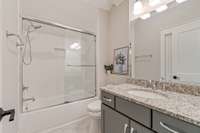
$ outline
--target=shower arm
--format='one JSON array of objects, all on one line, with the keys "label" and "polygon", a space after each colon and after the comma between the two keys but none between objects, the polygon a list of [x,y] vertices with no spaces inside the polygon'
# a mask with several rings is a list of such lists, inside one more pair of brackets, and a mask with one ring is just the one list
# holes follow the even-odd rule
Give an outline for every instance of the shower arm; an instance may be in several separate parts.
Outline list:
[{"label": "shower arm", "polygon": [[16,46],[18,47],[19,46],[24,46],[22,39],[19,34],[9,33],[7,30],[6,35],[7,39],[9,37],[16,37],[18,41]]}]

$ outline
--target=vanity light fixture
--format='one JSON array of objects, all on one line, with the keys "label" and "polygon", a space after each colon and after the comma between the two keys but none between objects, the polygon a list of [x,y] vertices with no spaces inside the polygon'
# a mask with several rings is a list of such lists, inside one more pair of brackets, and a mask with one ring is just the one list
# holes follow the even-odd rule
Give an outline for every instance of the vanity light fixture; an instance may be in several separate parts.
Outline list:
[{"label": "vanity light fixture", "polygon": [[182,3],[187,1],[189,0],[176,0],[177,3]]},{"label": "vanity light fixture", "polygon": [[140,18],[144,20],[150,18],[151,16],[151,14],[149,13],[145,13],[147,14],[142,15]]},{"label": "vanity light fixture", "polygon": [[149,5],[152,6],[152,7],[157,5],[161,3],[161,1],[159,0],[149,0]]},{"label": "vanity light fixture", "polygon": [[143,9],[143,2],[142,4],[141,0],[136,0],[136,2],[134,4],[134,15],[138,15],[142,13]]},{"label": "vanity light fixture", "polygon": [[168,6],[167,5],[163,5],[159,7],[156,9],[156,12],[159,12],[157,13],[162,12],[168,9]]}]

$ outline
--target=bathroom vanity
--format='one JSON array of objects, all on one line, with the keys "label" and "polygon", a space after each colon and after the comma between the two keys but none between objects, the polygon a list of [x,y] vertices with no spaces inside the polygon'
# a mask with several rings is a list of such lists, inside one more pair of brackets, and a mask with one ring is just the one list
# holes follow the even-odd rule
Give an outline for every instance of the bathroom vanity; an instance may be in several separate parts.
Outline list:
[{"label": "bathroom vanity", "polygon": [[[200,101],[200,97],[172,92],[157,90],[152,90],[149,88],[143,88],[139,86],[125,84],[123,85],[111,86],[102,88],[102,93],[101,97],[102,101],[102,133],[157,133],[200,133],[200,116],[198,108],[200,107],[198,101]],[[148,97],[147,93],[143,98],[142,94],[141,97],[133,95],[132,90],[137,94],[137,90],[141,93],[145,92],[149,92],[149,96],[154,93],[156,94],[155,97]],[[162,97],[157,97],[156,95],[160,95]]]}]

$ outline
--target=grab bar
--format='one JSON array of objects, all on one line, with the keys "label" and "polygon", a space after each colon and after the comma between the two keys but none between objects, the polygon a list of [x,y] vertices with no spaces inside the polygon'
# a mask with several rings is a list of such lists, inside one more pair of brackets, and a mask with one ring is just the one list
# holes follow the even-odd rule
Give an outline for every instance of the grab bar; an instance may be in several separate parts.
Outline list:
[{"label": "grab bar", "polygon": [[54,48],[55,51],[61,51],[65,52],[66,50],[63,48]]},{"label": "grab bar", "polygon": [[96,65],[67,65],[65,66],[72,67],[96,67]]},{"label": "grab bar", "polygon": [[154,56],[151,54],[148,55],[141,55],[135,56],[136,60],[138,58],[149,58],[147,57],[151,58]]}]

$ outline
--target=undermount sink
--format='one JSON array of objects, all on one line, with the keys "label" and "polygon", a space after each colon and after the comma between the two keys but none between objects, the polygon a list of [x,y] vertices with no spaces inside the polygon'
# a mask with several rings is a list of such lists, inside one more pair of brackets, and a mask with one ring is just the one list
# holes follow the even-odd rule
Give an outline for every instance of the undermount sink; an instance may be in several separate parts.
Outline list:
[{"label": "undermount sink", "polygon": [[128,91],[128,94],[139,97],[153,99],[165,99],[166,98],[165,95],[157,93],[152,91],[144,90],[130,90],[132,91]]}]

